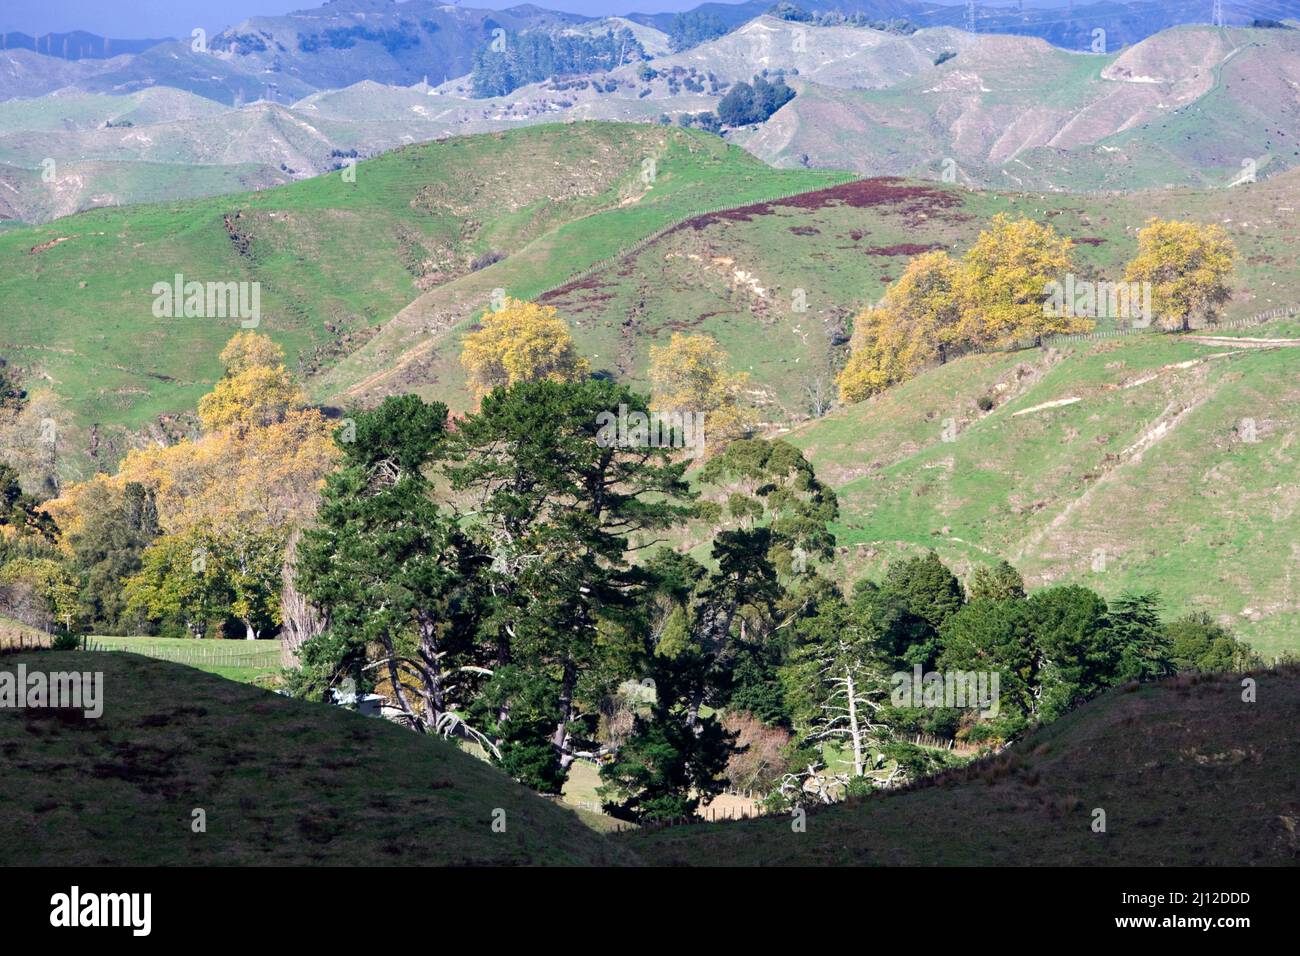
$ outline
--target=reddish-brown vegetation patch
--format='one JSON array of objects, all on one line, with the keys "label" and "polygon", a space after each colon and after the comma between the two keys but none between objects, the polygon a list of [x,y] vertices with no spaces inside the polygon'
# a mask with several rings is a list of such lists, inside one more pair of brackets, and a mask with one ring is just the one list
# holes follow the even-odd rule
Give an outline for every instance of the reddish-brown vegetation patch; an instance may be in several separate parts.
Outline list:
[{"label": "reddish-brown vegetation patch", "polygon": [[770,215],[779,207],[813,211],[833,206],[848,206],[854,208],[893,206],[901,213],[909,215],[939,212],[962,204],[963,200],[956,192],[926,185],[910,184],[898,177],[878,177],[853,181],[825,189],[795,195],[784,199],[757,203],[698,216],[684,222],[681,227],[689,227],[697,231],[722,221],[750,222],[754,217]]},{"label": "reddish-brown vegetation patch", "polygon": [[584,279],[573,281],[543,294],[537,298],[539,303],[545,303],[566,297],[572,293],[580,291],[596,291],[605,287],[605,283],[601,282],[597,275],[592,275]]}]

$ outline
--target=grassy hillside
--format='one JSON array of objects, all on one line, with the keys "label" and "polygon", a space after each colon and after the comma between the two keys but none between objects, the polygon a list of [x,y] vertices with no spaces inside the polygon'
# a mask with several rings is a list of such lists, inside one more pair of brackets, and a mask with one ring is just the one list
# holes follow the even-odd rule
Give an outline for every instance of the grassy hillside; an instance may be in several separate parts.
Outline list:
[{"label": "grassy hillside", "polygon": [[[1116,280],[1136,248],[1136,232],[1150,215],[1222,223],[1241,253],[1229,319],[1300,302],[1300,259],[1290,239],[1289,210],[1300,206],[1300,174],[1288,173],[1274,179],[1229,190],[1164,190],[1127,197],[985,192],[901,180],[865,180],[782,201],[759,203],[695,218],[616,261],[542,294],[573,325],[576,342],[593,364],[644,387],[650,347],[677,330],[703,331],[718,337],[738,367],[751,372],[755,400],[766,407],[767,420],[782,424],[807,412],[807,386],[819,383],[827,392],[854,315],[900,275],[910,257],[934,247],[962,252],[999,211],[1046,221],[1076,242],[1074,253],[1080,276]],[[338,401],[374,397],[401,384],[462,408],[466,400],[458,360],[461,339],[481,310],[494,284],[532,295],[537,283],[514,283],[487,270],[424,294],[394,319],[382,336],[323,380],[342,396]],[[795,290],[803,290],[801,312]]]},{"label": "grassy hillside", "polygon": [[[1057,349],[967,358],[931,371],[874,400],[835,413],[789,434],[839,493],[844,522],[836,529],[844,573],[879,575],[892,559],[932,548],[961,573],[1002,556],[1012,561],[1032,584],[1080,582],[1110,597],[1130,588],[1159,590],[1170,612],[1205,611],[1229,624],[1265,655],[1300,652],[1296,575],[1300,571],[1297,463],[1299,323],[1287,320],[1219,338],[1147,335],[1073,344]],[[982,396],[995,400],[989,412],[977,407]]]},{"label": "grassy hillside", "polygon": [[31,646],[47,646],[51,639],[43,631],[29,626],[4,615],[0,615],[0,648]]},{"label": "grassy hillside", "polygon": [[58,178],[52,182],[44,181],[40,166],[0,164],[0,217],[17,220],[18,224],[43,222],[87,209],[145,202],[172,202],[203,196],[263,189],[288,182],[292,179],[276,166],[264,164],[192,165],[182,162],[165,163],[131,160],[88,159],[66,162],[58,167]]},{"label": "grassy hillside", "polygon": [[[54,653],[6,655],[0,665],[104,672],[105,711],[99,720],[83,720],[79,712],[0,709],[0,747],[6,769],[0,776],[0,808],[8,837],[0,846],[0,865],[387,865],[603,864],[628,860],[629,855],[584,826],[573,813],[541,798],[449,743],[414,734],[389,722],[322,705],[294,701],[178,665],[122,653]],[[206,810],[207,833],[191,832],[192,810]],[[505,810],[506,832],[492,832],[493,812]]]},{"label": "grassy hillside", "polygon": [[[8,312],[0,338],[0,355],[27,369],[29,387],[50,386],[67,402],[72,426],[61,438],[71,473],[88,471],[89,429],[96,426],[100,462],[110,461],[123,449],[127,430],[149,425],[162,415],[190,410],[219,374],[217,356],[239,319],[154,318],[152,286],[181,273],[187,280],[260,282],[263,329],[283,345],[307,375],[357,346],[422,291],[472,274],[470,281],[526,293],[544,288],[694,209],[774,196],[839,180],[834,174],[776,171],[705,134],[646,126],[576,124],[439,142],[404,149],[358,165],[353,184],[337,174],[262,192],[188,202],[93,211],[41,227],[0,232],[0,293]],[[641,180],[647,158],[657,164],[653,183]],[[355,361],[369,373],[377,367],[365,352]],[[474,273],[475,266],[496,258],[497,265]]]},{"label": "grassy hillside", "polygon": [[[662,865],[1000,865],[1100,866],[1295,865],[1300,856],[1294,771],[1300,763],[1300,746],[1292,730],[1300,716],[1300,673],[1293,670],[1258,673],[1258,703],[1242,703],[1239,675],[1176,679],[1134,689],[1115,690],[1035,733],[1007,751],[912,790],[874,797],[809,814],[805,833],[793,833],[790,820],[781,818],[630,833],[616,838],[648,863]],[[1092,832],[1095,808],[1106,811],[1106,832]]]},{"label": "grassy hillside", "polygon": [[279,639],[250,641],[240,640],[195,640],[188,638],[101,636],[87,636],[85,649],[99,651],[126,651],[150,658],[182,664],[230,679],[261,686],[274,686],[282,667],[281,646]]}]

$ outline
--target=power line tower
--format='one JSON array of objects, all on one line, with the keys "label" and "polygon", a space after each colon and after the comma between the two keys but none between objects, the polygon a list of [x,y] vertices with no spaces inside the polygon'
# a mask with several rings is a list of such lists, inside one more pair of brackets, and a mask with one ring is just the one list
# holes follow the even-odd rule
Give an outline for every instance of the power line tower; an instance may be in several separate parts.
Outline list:
[{"label": "power line tower", "polygon": [[[967,31],[972,33],[976,32],[976,19],[975,4],[974,0],[967,0],[965,18],[965,27]],[[1220,0],[1215,0],[1216,4]]]},{"label": "power line tower", "polygon": [[1212,22],[1215,27],[1224,27],[1224,17],[1222,0],[1213,0],[1212,11]]}]

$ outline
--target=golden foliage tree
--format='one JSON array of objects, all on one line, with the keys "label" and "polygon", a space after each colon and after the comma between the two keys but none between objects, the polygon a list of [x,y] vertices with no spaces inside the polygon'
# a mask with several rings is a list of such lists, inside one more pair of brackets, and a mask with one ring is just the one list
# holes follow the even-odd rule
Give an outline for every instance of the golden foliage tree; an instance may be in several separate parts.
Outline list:
[{"label": "golden foliage tree", "polygon": [[465,337],[460,363],[467,369],[472,390],[480,397],[495,388],[520,382],[541,380],[572,381],[583,377],[589,372],[589,363],[579,355],[568,328],[555,308],[507,297],[502,308],[496,311],[487,310],[480,321],[480,328]]},{"label": "golden foliage tree", "polygon": [[1217,225],[1152,218],[1138,234],[1138,254],[1126,266],[1125,279],[1130,282],[1151,282],[1152,310],[1164,326],[1188,330],[1193,316],[1212,317],[1231,294],[1230,283],[1234,271],[1235,247],[1225,231]]},{"label": "golden foliage tree", "polygon": [[1057,313],[1045,306],[1051,282],[1060,283],[1071,269],[1070,239],[1059,236],[1051,226],[998,214],[959,261],[939,251],[912,258],[902,276],[890,286],[879,304],[869,307],[855,319],[850,358],[837,380],[841,402],[854,403],[910,378],[925,366],[946,362],[951,350],[1013,343],[1030,337],[1040,342],[1044,335],[1088,331],[1095,325],[1090,319]]},{"label": "golden foliage tree", "polygon": [[1044,335],[1089,331],[1095,325],[1090,319],[1049,313],[1044,307],[1049,282],[1061,282],[1072,269],[1070,238],[1059,236],[1053,228],[1026,218],[1014,220],[1001,213],[992,219],[991,228],[981,232],[962,260],[964,294],[963,315],[959,332],[961,339],[978,344],[1008,344],[1031,337],[1040,342]]},{"label": "golden foliage tree", "polygon": [[249,331],[236,334],[222,351],[220,358],[226,369],[226,375],[217,382],[212,392],[200,399],[197,412],[205,432],[242,431],[255,427],[263,427],[283,420],[290,411],[306,406],[306,396],[285,367],[283,351],[269,337]]},{"label": "golden foliage tree", "polygon": [[945,361],[950,347],[958,343],[958,330],[962,317],[962,277],[960,265],[943,252],[931,252],[912,259],[901,278],[888,289],[881,303],[866,310],[855,319],[850,359],[837,380],[842,403],[856,402],[910,377],[926,365]]},{"label": "golden foliage tree", "polygon": [[[45,507],[66,533],[74,533],[83,525],[81,511],[91,483],[107,483],[119,490],[134,481],[153,491],[163,537],[152,547],[155,575],[190,574],[188,560],[162,560],[159,556],[190,552],[175,542],[202,539],[215,558],[209,567],[221,570],[223,592],[231,596],[228,611],[244,620],[250,637],[256,634],[258,622],[278,620],[277,600],[284,539],[291,529],[312,518],[326,473],[332,470],[339,454],[332,437],[333,426],[318,410],[306,407],[305,395],[283,365],[283,353],[266,337],[249,332],[237,335],[221,354],[228,373],[199,404],[203,433],[197,440],[130,451],[114,476],[97,475],[92,481],[72,487]],[[161,592],[190,593],[196,583],[169,581]],[[155,610],[171,605],[154,603]]]},{"label": "golden foliage tree", "polygon": [[748,373],[731,371],[728,354],[713,337],[702,334],[693,334],[673,333],[668,344],[650,348],[651,409],[656,412],[673,413],[702,413],[705,417],[705,429],[710,441],[726,442],[750,434],[757,421],[755,409],[743,403],[744,391],[749,379]]}]

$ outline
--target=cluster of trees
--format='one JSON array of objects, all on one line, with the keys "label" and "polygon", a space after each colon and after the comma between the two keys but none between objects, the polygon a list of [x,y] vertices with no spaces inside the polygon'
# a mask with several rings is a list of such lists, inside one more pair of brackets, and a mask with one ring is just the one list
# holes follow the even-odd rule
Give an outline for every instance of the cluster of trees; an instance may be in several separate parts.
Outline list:
[{"label": "cluster of trees", "polygon": [[[298,34],[298,48],[304,52],[313,53],[327,48],[338,50],[354,49],[358,41],[377,42],[389,53],[396,54],[403,50],[420,46],[421,38],[413,23],[402,21],[394,28],[377,29],[361,25],[328,28],[322,33]],[[265,40],[257,34],[245,34],[227,33],[213,39],[214,49],[244,52],[251,50],[265,51],[266,47]],[[422,21],[426,33],[437,31],[437,24],[431,21]]]},{"label": "cluster of trees", "polygon": [[668,29],[668,35],[673,52],[679,52],[724,35],[729,32],[729,28],[723,20],[715,14],[700,10],[679,13],[671,19]]},{"label": "cluster of trees", "polygon": [[[912,258],[902,276],[887,289],[880,303],[867,308],[855,319],[850,358],[838,379],[841,402],[857,402],[909,378],[925,366],[943,363],[953,353],[974,348],[1007,346],[1049,335],[1090,331],[1095,322],[1068,309],[1051,308],[1050,288],[1075,271],[1069,238],[1059,236],[1051,226],[999,214],[959,260],[940,250]],[[1150,283],[1153,318],[1166,327],[1187,329],[1193,316],[1210,316],[1229,297],[1235,251],[1219,226],[1152,220],[1138,234],[1138,253],[1125,270],[1125,282]]]},{"label": "cluster of trees", "polygon": [[[603,413],[650,410],[646,398],[606,379],[525,381],[492,389],[476,412],[448,427],[445,407],[407,395],[357,415],[354,441],[339,444],[344,466],[328,479],[317,521],[298,545],[298,587],[329,613],[330,628],[303,646],[296,691],[315,696],[348,677],[362,688],[380,686],[415,727],[477,740],[511,774],[542,792],[559,792],[573,761],[583,755],[601,761],[602,796],[615,811],[639,818],[681,816],[718,788],[732,747],[715,709],[748,645],[779,625],[777,609],[798,554],[830,554],[835,501],[799,452],[787,443],[738,440],[710,460],[699,477],[721,500],[705,501],[683,480],[686,465],[665,448],[613,446],[599,440],[597,423]],[[710,567],[655,542],[698,516],[715,525]]]},{"label": "cluster of trees", "polygon": [[[981,569],[966,588],[932,553],[893,565],[882,582],[861,581],[847,595],[817,568],[833,557],[838,503],[800,451],[785,442],[751,438],[740,395],[745,384],[708,337],[679,335],[651,355],[652,399],[589,372],[557,314],[534,304],[508,300],[466,339],[464,360],[482,395],[478,410],[451,423],[444,406],[407,395],[355,414],[352,435],[337,445],[344,465],[328,478],[317,518],[297,546],[297,585],[330,624],[302,646],[293,690],[317,698],[344,681],[384,693],[414,728],[474,741],[511,775],[544,793],[560,792],[575,759],[598,761],[607,811],[635,819],[681,818],[727,784],[769,793],[779,803],[824,799],[909,779],[945,765],[945,752],[905,742],[915,732],[993,742],[1008,739],[1117,683],[1161,677],[1176,667],[1242,666],[1251,658],[1232,635],[1204,617],[1162,625],[1150,596],[1125,596],[1109,604],[1083,588],[1050,588],[1030,595],[1010,565]],[[611,444],[600,439],[602,417],[708,404],[736,424],[686,483],[686,460],[667,447]],[[894,705],[889,677],[915,667],[1003,674],[997,717],[949,707]]]},{"label": "cluster of trees", "polygon": [[471,76],[471,86],[475,97],[483,98],[506,95],[522,86],[561,76],[612,70],[625,64],[646,59],[646,53],[630,30],[624,28],[596,35],[586,35],[533,30],[506,33],[503,43],[490,43],[476,51]]},{"label": "cluster of trees", "polygon": [[280,626],[286,537],[314,515],[321,481],[337,459],[330,421],[312,407],[284,365],[282,351],[267,337],[249,331],[235,336],[221,354],[227,373],[199,403],[200,435],[194,440],[130,451],[114,475],[101,474],[63,489],[58,497],[41,502],[21,492],[13,470],[0,465],[0,497],[6,504],[0,530],[0,579],[7,590],[0,598],[11,611],[20,607],[34,625],[119,634],[162,633],[203,637],[213,629],[234,628],[253,639]]},{"label": "cluster of trees", "polygon": [[[900,782],[944,765],[944,753],[903,742],[913,732],[991,742],[1007,740],[1118,683],[1164,677],[1176,668],[1246,667],[1253,659],[1229,632],[1204,616],[1162,624],[1153,597],[1129,594],[1109,603],[1084,587],[1052,587],[1030,594],[1007,563],[975,572],[967,589],[934,553],[896,563],[881,582],[862,580],[847,594],[817,569],[833,556],[837,502],[799,450],[782,441],[738,438],[710,457],[688,486],[684,464],[666,449],[611,446],[599,440],[597,420],[620,407],[646,412],[646,397],[605,379],[518,381],[489,391],[478,410],[449,426],[446,407],[406,395],[356,415],[353,440],[338,443],[344,466],[328,478],[317,520],[298,545],[298,586],[329,615],[330,627],[303,646],[294,691],[316,697],[344,680],[384,693],[416,728],[475,741],[511,774],[541,792],[559,793],[576,758],[599,761],[602,799],[611,813],[638,819],[680,818],[729,782],[796,802]],[[969,710],[893,703],[890,675],[916,667],[929,671],[996,671],[1001,678],[998,714],[990,718]],[[690,524],[710,529],[706,561],[658,543]]]},{"label": "cluster of trees", "polygon": [[[497,307],[485,310],[474,329],[464,338],[460,360],[471,392],[479,399],[497,388],[533,381],[578,382],[593,374],[589,363],[579,352],[567,324],[555,308],[505,296]],[[729,357],[716,340],[705,334],[674,333],[667,345],[650,347],[651,411],[704,415],[709,442],[725,442],[750,434],[758,424],[756,411],[745,401],[749,374],[731,371]]]},{"label": "cluster of trees", "polygon": [[717,117],[723,125],[733,127],[762,123],[793,98],[796,93],[785,84],[784,77],[779,76],[772,82],[761,76],[755,76],[751,85],[741,81],[733,85],[719,103],[717,110]]},{"label": "cluster of trees", "polygon": [[[715,113],[707,110],[696,114],[686,113],[678,114],[678,125],[687,128],[696,127],[710,133],[719,134],[722,128],[721,122]],[[669,121],[666,115],[660,120],[665,124]]]},{"label": "cluster of trees", "polygon": [[791,22],[807,23],[818,26],[848,26],[863,27],[880,31],[908,35],[915,33],[918,27],[904,18],[881,19],[872,17],[860,12],[824,11],[810,12],[787,0],[783,0],[768,10],[768,15]]},{"label": "cluster of trees", "polygon": [[[299,530],[314,518],[323,481],[340,460],[330,420],[313,407],[285,366],[283,353],[269,338],[251,332],[236,334],[220,356],[227,372],[198,406],[199,433],[193,439],[130,451],[115,472],[59,488],[32,455],[45,454],[38,427],[50,412],[47,404],[22,401],[7,411],[6,436],[12,437],[28,476],[0,461],[0,611],[41,629],[118,634],[239,635],[252,639],[277,632],[294,643],[319,632],[325,621],[294,587],[292,549]],[[485,314],[479,330],[468,337],[463,358],[477,394],[519,382],[586,380],[589,369],[555,310],[509,299],[502,310]],[[692,374],[686,379],[660,371],[659,409],[708,412],[718,437],[732,437],[752,427],[753,411],[742,404],[744,376],[732,374],[717,343],[705,336],[684,336],[663,347],[661,362]],[[24,485],[38,486],[39,493],[24,493]]]},{"label": "cluster of trees", "polygon": [[[938,769],[948,761],[944,753],[905,743],[914,733],[990,744],[1014,739],[1033,724],[1050,722],[1110,686],[1164,677],[1176,671],[1242,670],[1260,662],[1230,631],[1201,613],[1162,623],[1157,598],[1148,594],[1126,594],[1108,603],[1089,588],[1054,586],[1027,594],[1021,576],[1006,562],[976,569],[966,587],[932,552],[893,564],[882,581],[859,580],[848,595],[813,573],[791,587],[786,602],[796,601],[795,612],[762,641],[749,647],[747,663],[732,681],[727,705],[790,733],[781,760],[768,759],[761,774],[775,801],[799,801],[903,780]],[[893,674],[939,674],[950,680],[957,673],[997,673],[997,695],[978,707],[946,707],[943,700],[896,699]]]}]

